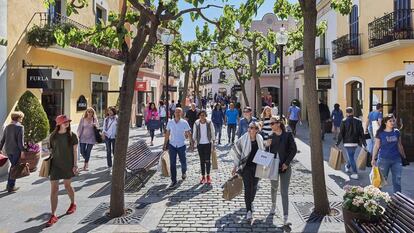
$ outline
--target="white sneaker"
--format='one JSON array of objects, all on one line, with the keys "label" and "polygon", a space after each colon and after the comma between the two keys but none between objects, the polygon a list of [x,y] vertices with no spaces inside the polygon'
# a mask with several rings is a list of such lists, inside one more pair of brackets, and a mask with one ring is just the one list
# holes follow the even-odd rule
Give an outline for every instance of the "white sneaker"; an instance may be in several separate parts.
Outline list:
[{"label": "white sneaker", "polygon": [[283,225],[285,226],[289,224],[288,221],[288,215],[285,215],[283,218]]},{"label": "white sneaker", "polygon": [[248,211],[246,215],[246,220],[251,220],[253,217],[252,211]]},{"label": "white sneaker", "polygon": [[349,177],[352,179],[358,180],[359,179],[358,174],[353,174]]},{"label": "white sneaker", "polygon": [[276,212],[276,203],[272,203],[271,207],[270,214],[274,215]]}]

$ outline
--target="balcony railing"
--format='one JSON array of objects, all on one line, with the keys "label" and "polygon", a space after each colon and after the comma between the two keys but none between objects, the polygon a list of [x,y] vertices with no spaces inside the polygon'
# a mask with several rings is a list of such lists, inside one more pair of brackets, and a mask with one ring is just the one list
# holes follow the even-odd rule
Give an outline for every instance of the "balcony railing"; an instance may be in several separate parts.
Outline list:
[{"label": "balcony railing", "polygon": [[[329,63],[329,49],[325,49],[319,49],[315,50],[315,65],[317,66],[324,65],[328,65]],[[294,60],[294,71],[296,72],[300,71],[304,69],[304,63],[303,56],[299,58]]]},{"label": "balcony railing", "polygon": [[332,42],[332,54],[333,60],[337,59],[342,57],[349,56],[361,55],[360,36],[359,34],[347,34],[333,41]]},{"label": "balcony railing", "polygon": [[401,10],[397,10],[391,13],[387,14],[382,17],[375,20],[368,24],[369,42],[369,48],[373,48],[393,41],[399,40],[403,40],[414,39],[412,16],[413,10],[411,9],[403,9]]},{"label": "balcony railing", "polygon": [[[278,67],[275,69],[274,70],[272,65],[267,65],[267,66],[263,72],[262,71],[262,75],[268,75],[272,76],[276,75],[280,75],[280,67]],[[284,74],[286,74],[286,68],[284,65]]]},{"label": "balcony railing", "polygon": [[[39,47],[48,47],[56,44],[56,40],[53,34],[55,30],[60,29],[64,31],[70,31],[71,28],[77,28],[83,30],[89,30],[90,28],[75,21],[65,16],[57,14],[52,15],[46,12],[40,12],[38,13],[40,20],[40,25],[34,26],[28,33],[28,44]],[[118,60],[122,61],[123,57],[121,51],[117,49],[105,48],[104,47],[98,48],[92,45],[92,43],[85,42],[79,44],[73,43],[69,46],[76,48],[92,53],[104,56]]]}]

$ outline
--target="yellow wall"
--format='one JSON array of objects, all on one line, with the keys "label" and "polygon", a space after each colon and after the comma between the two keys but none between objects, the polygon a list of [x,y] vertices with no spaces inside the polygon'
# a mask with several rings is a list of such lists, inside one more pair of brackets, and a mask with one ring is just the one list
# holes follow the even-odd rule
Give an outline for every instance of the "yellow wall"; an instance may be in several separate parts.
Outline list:
[{"label": "yellow wall", "polygon": [[[27,90],[26,85],[26,69],[22,69],[22,59],[26,60],[26,62],[38,65],[53,65],[65,70],[74,71],[73,88],[70,95],[70,103],[65,103],[66,106],[70,106],[70,116],[76,124],[83,113],[76,112],[76,101],[80,95],[84,95],[88,101],[88,106],[91,106],[91,74],[101,74],[109,77],[109,90],[119,90],[119,66],[113,66],[96,63],[73,57],[58,54],[31,47],[26,42],[26,32],[34,25],[40,23],[40,18],[37,14],[33,19],[32,23],[29,23],[35,12],[46,12],[41,0],[9,0],[8,9],[8,42],[7,79],[8,99],[7,110],[10,111],[23,92]],[[72,15],[71,18],[80,23],[91,26],[95,23],[95,16],[92,10],[93,1],[89,1],[89,7],[79,10],[79,15]],[[115,105],[119,94],[108,94],[108,106]],[[110,10],[118,11],[119,7],[119,2],[114,0],[108,0]],[[41,89],[30,89],[40,100],[41,97]]]},{"label": "yellow wall", "polygon": [[[345,100],[344,86],[345,80],[356,77],[364,80],[363,113],[364,118],[366,118],[368,111],[370,94],[369,92],[371,87],[385,87],[384,81],[387,76],[395,72],[400,71],[405,69],[404,60],[412,60],[414,52],[414,46],[392,50],[383,54],[359,60],[359,61],[344,63],[345,64],[338,63],[338,87],[337,85],[338,93],[338,99],[342,107],[351,104]],[[389,87],[393,87],[393,82],[388,82]],[[348,97],[350,93],[350,88],[346,96]]]}]

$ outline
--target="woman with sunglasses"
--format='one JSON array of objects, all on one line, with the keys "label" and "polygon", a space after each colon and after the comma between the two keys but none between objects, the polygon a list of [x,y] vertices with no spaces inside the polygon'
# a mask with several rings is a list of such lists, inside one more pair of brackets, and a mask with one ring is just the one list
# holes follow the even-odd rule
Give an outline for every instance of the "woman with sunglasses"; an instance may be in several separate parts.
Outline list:
[{"label": "woman with sunglasses", "polygon": [[270,122],[272,115],[272,111],[271,107],[267,106],[266,106],[263,111],[261,115],[261,120],[262,132],[261,134],[264,140],[267,140],[270,136],[272,133],[272,129],[270,123]]},{"label": "woman with sunglasses", "polygon": [[246,218],[247,220],[251,220],[253,217],[252,208],[252,204],[254,200],[256,194],[259,178],[255,178],[256,165],[253,161],[255,155],[258,150],[265,150],[262,136],[258,133],[260,130],[260,126],[258,122],[249,123],[248,132],[241,136],[236,142],[233,148],[234,154],[234,167],[232,171],[233,176],[237,173],[242,176],[243,180],[244,188],[244,197],[247,211]]},{"label": "woman with sunglasses", "polygon": [[270,147],[270,152],[274,154],[276,159],[278,156],[280,161],[279,170],[279,179],[275,181],[271,179],[271,194],[272,204],[270,213],[275,215],[276,207],[276,197],[280,179],[280,190],[282,201],[284,218],[283,219],[283,225],[287,225],[289,200],[288,199],[288,192],[290,183],[291,173],[292,173],[290,164],[297,152],[297,147],[292,133],[286,131],[284,123],[284,119],[279,116],[272,116],[270,123],[272,130],[272,134],[265,145]]},{"label": "woman with sunglasses", "polygon": [[[395,117],[391,114],[383,118],[381,125],[377,132],[374,146],[372,159],[371,163],[373,167],[378,166],[382,175],[387,179],[390,169],[392,174],[393,192],[401,192],[402,159],[406,157],[402,144],[399,130],[395,128]],[[379,159],[376,161],[377,157]]]}]

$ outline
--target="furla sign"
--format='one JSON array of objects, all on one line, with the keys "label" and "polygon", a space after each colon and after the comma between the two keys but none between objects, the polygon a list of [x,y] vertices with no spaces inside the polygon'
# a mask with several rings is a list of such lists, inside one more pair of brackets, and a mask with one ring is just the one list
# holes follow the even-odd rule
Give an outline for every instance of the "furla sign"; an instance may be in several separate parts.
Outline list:
[{"label": "furla sign", "polygon": [[48,86],[48,84],[52,77],[52,70],[50,69],[27,69],[27,88],[47,88]]}]

